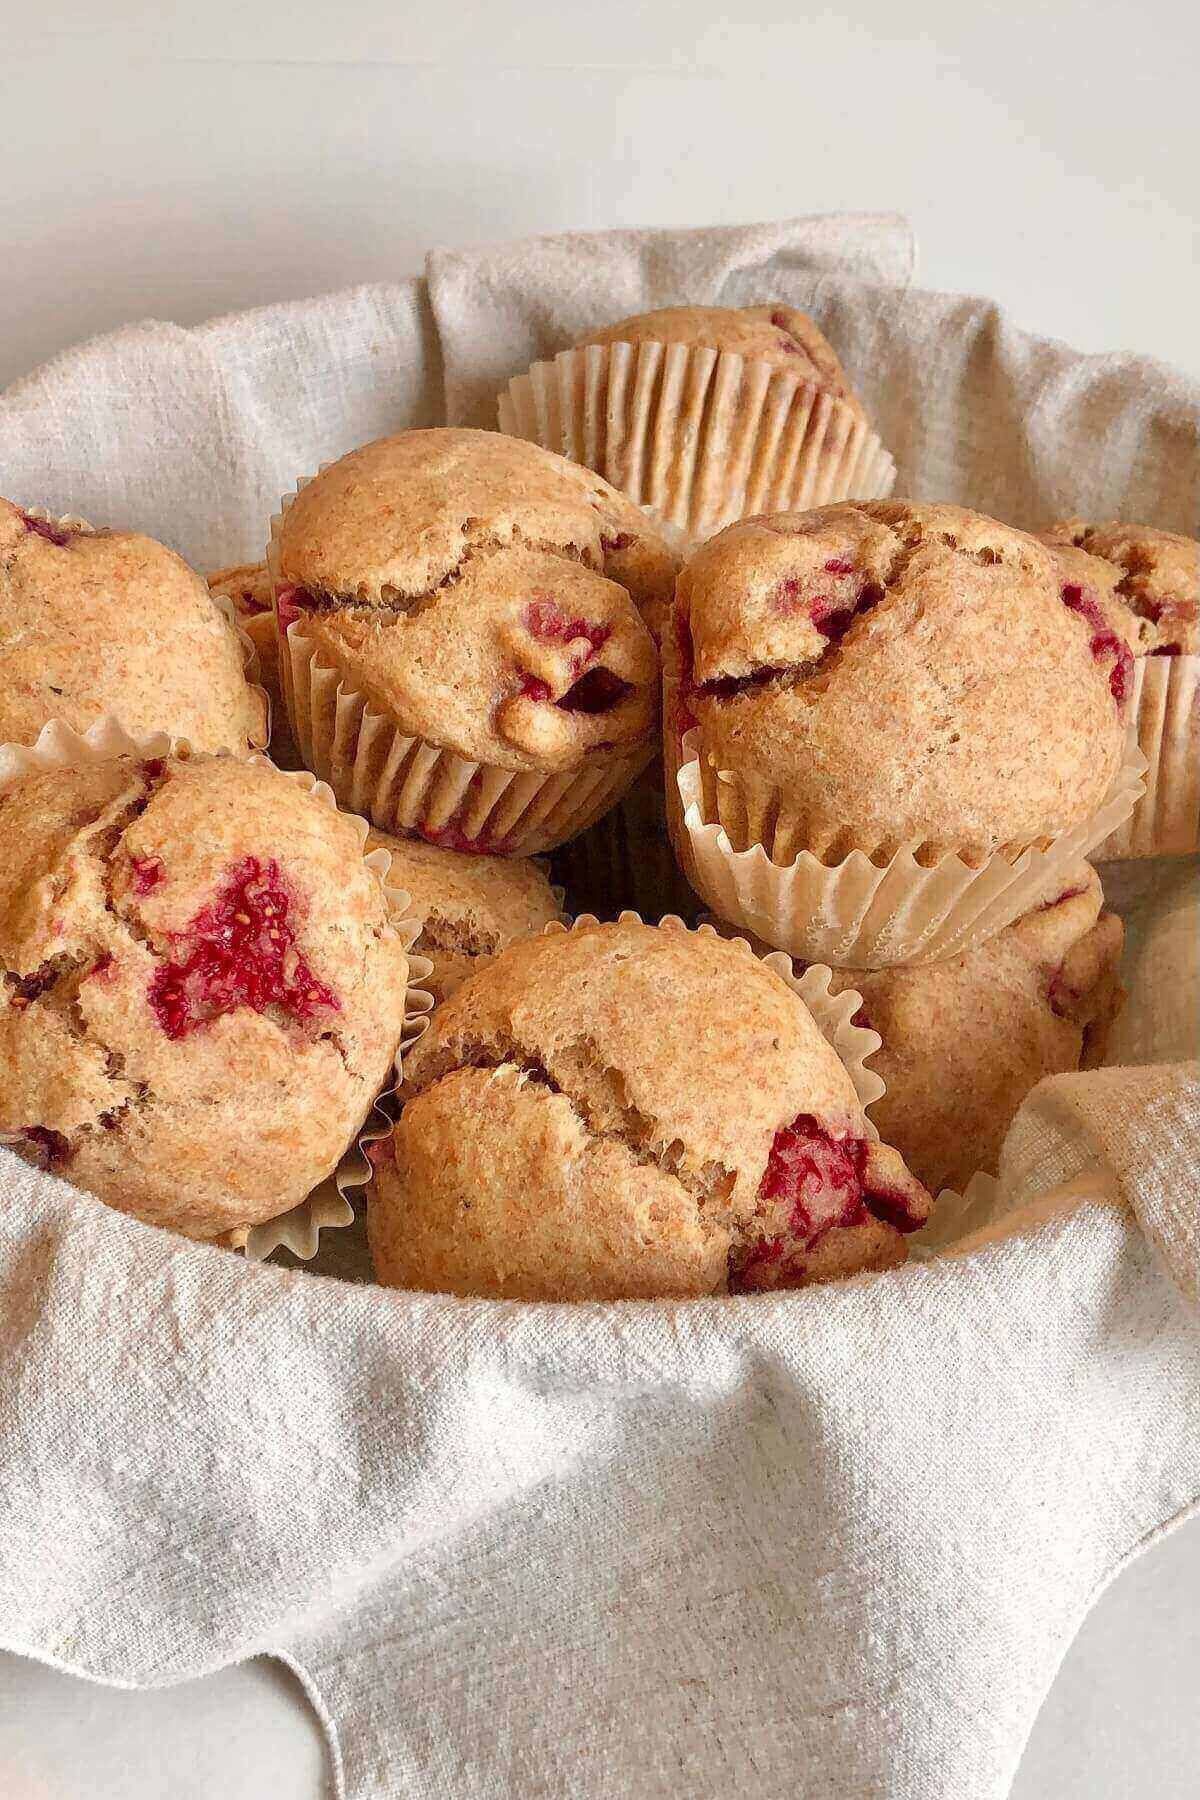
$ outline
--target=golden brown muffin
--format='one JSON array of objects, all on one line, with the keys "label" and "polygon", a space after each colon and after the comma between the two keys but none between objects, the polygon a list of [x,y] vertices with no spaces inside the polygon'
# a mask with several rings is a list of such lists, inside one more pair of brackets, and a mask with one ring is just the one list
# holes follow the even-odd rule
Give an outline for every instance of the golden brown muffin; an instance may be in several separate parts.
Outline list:
[{"label": "golden brown muffin", "polygon": [[655,342],[712,348],[782,368],[847,402],[860,416],[864,410],[850,387],[836,353],[814,321],[799,309],[777,304],[739,308],[712,306],[668,307],[624,319],[589,335],[578,345]]},{"label": "golden brown muffin", "polygon": [[272,1217],[299,1203],[338,1164],[391,1068],[404,1020],[408,961],[378,878],[366,867],[355,825],[264,761],[200,755],[144,762],[131,758],[28,774],[0,793],[0,971],[1,1132],[16,1135],[27,1153],[120,1211],[203,1239]]},{"label": "golden brown muffin", "polygon": [[373,1259],[383,1283],[468,1295],[557,1300],[685,1296],[800,1285],[903,1261],[906,1234],[925,1221],[931,1201],[894,1151],[871,1138],[852,1081],[797,994],[743,945],[673,927],[626,922],[581,927],[517,943],[465,982],[436,1013],[404,1074],[403,1110],[389,1148],[378,1158],[368,1217]]},{"label": "golden brown muffin", "polygon": [[401,839],[372,829],[367,848],[384,847],[393,859],[388,883],[409,892],[409,913],[421,922],[421,932],[411,951],[432,961],[434,972],[420,983],[440,1003],[482,962],[522,937],[532,936],[563,916],[557,897],[543,869],[530,859],[471,856],[412,839]]},{"label": "golden brown muffin", "polygon": [[858,1023],[874,1028],[884,1040],[869,1065],[886,1082],[886,1094],[871,1106],[871,1116],[884,1138],[901,1152],[911,1170],[934,1193],[947,1186],[961,1192],[976,1171],[996,1172],[1004,1136],[1023,1099],[1043,1077],[1100,1064],[1121,996],[1118,974],[1123,938],[1121,919],[1105,910],[1097,874],[1085,863],[1067,872],[1053,898],[962,956],[917,967],[835,973],[830,991],[859,990],[864,1000]]},{"label": "golden brown muffin", "polygon": [[806,849],[831,864],[859,848],[882,866],[908,843],[929,863],[948,851],[977,864],[999,850],[1010,856],[1088,818],[1101,803],[1121,762],[1131,652],[1105,622],[1067,599],[1054,553],[1032,537],[957,506],[871,501],[742,521],[711,540],[685,565],[676,588],[680,707],[668,730],[697,729],[706,785],[719,776],[728,794],[721,816],[738,850],[758,841],[782,865]]},{"label": "golden brown muffin", "polygon": [[110,713],[135,737],[163,730],[203,750],[243,750],[266,742],[264,695],[244,678],[242,644],[197,575],[167,547],[139,534],[93,529],[76,520],[53,521],[0,500],[0,742],[33,743],[44,725],[56,718],[80,732]]},{"label": "golden brown muffin", "polygon": [[1111,622],[1118,607],[1119,628],[1138,655],[1200,655],[1200,544],[1191,538],[1142,525],[1092,522],[1076,518],[1057,522],[1041,535],[1042,541],[1059,550],[1069,581],[1080,590],[1080,603],[1096,599]]}]

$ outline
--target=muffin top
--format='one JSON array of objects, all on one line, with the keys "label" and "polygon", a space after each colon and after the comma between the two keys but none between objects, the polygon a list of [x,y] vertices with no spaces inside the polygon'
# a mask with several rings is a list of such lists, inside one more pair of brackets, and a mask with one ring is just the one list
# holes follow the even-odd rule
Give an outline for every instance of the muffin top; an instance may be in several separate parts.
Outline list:
[{"label": "muffin top", "polygon": [[873,1027],[884,1041],[870,1063],[886,1084],[886,1094],[871,1107],[871,1116],[886,1140],[897,1147],[914,1173],[934,1193],[947,1186],[961,1193],[975,1171],[996,1172],[1003,1138],[1024,1097],[1046,1076],[1099,1065],[1121,996],[1117,977],[1124,932],[1119,918],[1105,911],[1099,878],[1086,863],[1060,873],[1051,899],[966,953],[944,962],[872,972],[835,973],[830,990],[856,989],[864,996],[861,1023]]},{"label": "muffin top", "polygon": [[840,398],[861,415],[863,408],[851,389],[837,355],[815,322],[803,311],[778,303],[752,307],[686,306],[664,308],[627,318],[587,336],[578,347],[596,344],[659,342],[711,348],[778,367]]},{"label": "muffin top", "polygon": [[409,913],[421,922],[421,933],[412,951],[433,961],[433,974],[420,982],[440,1002],[481,962],[519,938],[533,935],[563,917],[559,901],[541,865],[530,859],[469,855],[409,838],[398,838],[372,829],[367,848],[384,847],[393,858],[388,884],[406,890],[410,897]]},{"label": "muffin top", "polygon": [[1115,605],[1124,619],[1120,628],[1139,655],[1200,654],[1200,544],[1191,538],[1150,527],[1116,522],[1097,523],[1075,518],[1057,522],[1041,535],[1044,542],[1058,549],[1065,569],[1084,594],[1095,593],[1111,619]]},{"label": "muffin top", "polygon": [[128,758],[25,775],[0,794],[0,829],[7,852],[0,870],[0,1055],[7,1075],[0,1098],[0,1132],[17,1134],[27,1151],[119,1209],[201,1238],[278,1214],[298,1202],[334,1168],[389,1072],[403,1026],[408,961],[378,878],[365,865],[356,826],[264,761],[198,755],[145,761]]},{"label": "muffin top", "polygon": [[1073,603],[1053,551],[1030,536],[959,507],[901,502],[842,503],[809,513],[747,518],[717,535],[688,562],[678,579],[677,646],[680,690],[675,729],[698,728],[701,753],[710,765],[789,812],[795,842],[832,861],[860,848],[882,863],[908,843],[927,861],[949,850],[972,862],[1037,843],[1089,816],[1099,806],[1120,764],[1132,657],[1127,646],[1094,606]]},{"label": "muffin top", "polygon": [[468,1294],[557,1299],[684,1295],[799,1283],[903,1259],[903,1233],[924,1221],[930,1200],[893,1150],[871,1139],[852,1081],[800,998],[741,943],[628,919],[519,941],[466,981],[438,1012],[407,1067],[392,1157],[380,1158],[370,1214],[372,1246],[380,1278],[390,1283]]},{"label": "muffin top", "polygon": [[305,637],[401,729],[480,762],[515,770],[567,771],[584,762],[624,759],[647,746],[657,714],[658,663],[655,643],[639,608],[663,611],[675,562],[642,513],[598,477],[537,446],[490,432],[447,429],[409,432],[353,451],[302,488],[284,514],[277,543],[277,609],[281,631],[301,618]]},{"label": "muffin top", "polygon": [[32,743],[46,723],[57,718],[80,732],[108,713],[136,736],[162,729],[202,750],[243,750],[266,741],[264,696],[245,679],[242,644],[197,574],[163,544],[134,533],[93,529],[76,520],[51,521],[0,499],[0,741]]}]

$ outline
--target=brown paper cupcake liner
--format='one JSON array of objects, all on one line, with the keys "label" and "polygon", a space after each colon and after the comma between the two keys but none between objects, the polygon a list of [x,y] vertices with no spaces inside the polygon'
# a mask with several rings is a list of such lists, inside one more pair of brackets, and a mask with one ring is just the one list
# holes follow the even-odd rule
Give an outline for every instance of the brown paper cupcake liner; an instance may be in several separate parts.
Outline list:
[{"label": "brown paper cupcake liner", "polygon": [[[658,746],[652,741],[624,756],[566,772],[516,771],[471,760],[421,737],[408,734],[379,712],[330,665],[296,619],[280,637],[280,679],[295,743],[306,766],[329,784],[341,805],[370,819],[379,829],[399,835],[416,835],[461,851],[517,856],[541,855],[579,834],[615,804],[653,757]],[[278,541],[281,521],[294,496],[285,496],[272,522],[268,561],[276,596],[275,617],[278,625]],[[298,480],[297,494],[313,477]]]},{"label": "brown paper cupcake liner", "polygon": [[566,890],[572,910],[584,910],[610,919],[623,909],[633,908],[645,918],[674,914],[693,924],[701,902],[687,883],[675,857],[668,834],[662,765],[656,759],[639,777],[613,809],[553,855],[554,872]]},{"label": "brown paper cupcake liner", "polygon": [[806,510],[841,500],[885,498],[895,484],[896,464],[866,420],[844,400],[769,363],[710,348],[664,343],[614,344],[567,350],[510,381],[498,401],[500,431],[530,440],[595,470],[613,485],[697,543],[741,517],[762,512]]},{"label": "brown paper cupcake liner", "polygon": [[[804,849],[786,864],[773,860],[760,841],[735,850],[730,826],[742,842],[753,821],[739,802],[734,816],[732,785],[700,764],[697,732],[665,732],[668,819],[675,848],[688,881],[717,915],[804,961],[862,970],[944,960],[986,940],[1043,898],[1059,870],[1087,856],[1128,817],[1143,789],[1144,758],[1130,736],[1123,761],[1102,805],[1087,820],[1014,857],[999,851],[977,867],[950,853],[931,865],[918,860],[919,845],[903,847],[881,866],[859,849],[832,866]],[[777,795],[763,796],[762,817],[784,818],[786,840],[786,807]],[[672,717],[675,683],[668,672],[666,711]]]},{"label": "brown paper cupcake liner", "polygon": [[[357,1132],[333,1171],[300,1204],[273,1218],[228,1232],[217,1242],[259,1261],[281,1246],[304,1260],[315,1255],[321,1230],[349,1224],[355,1215],[348,1195],[364,1185],[370,1172],[360,1144],[383,1135],[390,1125],[373,1105],[368,1130]],[[46,725],[32,746],[0,745],[0,790],[25,775],[49,769],[75,767],[106,761],[125,755],[147,758],[166,757],[189,745],[162,732],[139,737],[127,733],[115,718],[106,718],[79,734],[59,720]],[[431,971],[427,959],[418,956],[410,958],[404,1028],[395,1068],[399,1071],[403,1055],[424,1031],[432,1005],[432,996],[418,985]],[[363,857],[383,885],[391,919],[408,951],[420,933],[420,923],[411,914],[409,893],[387,882],[392,856],[380,846]],[[326,805],[337,808],[333,792],[306,770],[282,773]],[[364,846],[369,827],[360,816],[349,820]],[[20,1142],[20,1137],[0,1133],[0,1143]]]},{"label": "brown paper cupcake liner", "polygon": [[1147,763],[1146,790],[1129,817],[1094,851],[1096,861],[1188,854],[1200,850],[1200,655],[1148,656],[1135,660],[1131,712],[1133,730]]}]

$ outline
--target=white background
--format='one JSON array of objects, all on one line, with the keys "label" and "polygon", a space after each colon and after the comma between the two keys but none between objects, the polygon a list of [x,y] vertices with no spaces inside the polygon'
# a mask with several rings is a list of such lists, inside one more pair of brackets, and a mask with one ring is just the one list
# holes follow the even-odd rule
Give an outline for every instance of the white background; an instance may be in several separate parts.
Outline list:
[{"label": "white background", "polygon": [[[1092,350],[1137,349],[1200,371],[1198,18],[1195,0],[966,0],[858,0],[843,13],[769,0],[610,0],[603,6],[544,0],[453,6],[449,0],[369,0],[333,6],[305,0],[220,0],[179,8],[158,0],[69,0],[37,7],[0,0],[0,387],[72,342],[135,318],[191,322],[248,305],[417,272],[427,247],[569,228],[738,222],[844,209],[906,211],[918,228],[921,285],[992,294],[1022,324]],[[263,1669],[241,1670],[174,1694],[113,1696],[0,1656],[0,1791],[6,1800],[311,1798],[323,1785],[321,1744],[296,1689]],[[1123,1576],[1088,1623],[1039,1724],[1018,1785],[1019,1800],[1184,1800],[1200,1781],[1200,1526],[1194,1524]]]}]

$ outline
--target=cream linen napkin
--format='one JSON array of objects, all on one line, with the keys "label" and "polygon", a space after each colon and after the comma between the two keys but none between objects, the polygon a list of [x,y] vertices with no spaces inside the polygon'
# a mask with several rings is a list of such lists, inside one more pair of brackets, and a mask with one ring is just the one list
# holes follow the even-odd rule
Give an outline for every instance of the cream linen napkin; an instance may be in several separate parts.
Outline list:
[{"label": "cream linen napkin", "polygon": [[[946,1258],[792,1297],[568,1308],[460,1302],[244,1263],[123,1219],[0,1152],[0,1643],[101,1680],[147,1685],[176,1681],[267,1650],[298,1668],[328,1726],[339,1792],[349,1796],[886,1796],[890,1800],[995,1800],[1006,1792],[1037,1708],[1090,1601],[1131,1555],[1200,1499],[1200,1312],[1196,1304],[1200,863],[1128,869],[1132,1000],[1119,1043],[1132,1068],[1047,1082],[1028,1102],[1007,1143],[1000,1222]],[[894,227],[865,226],[863,242],[827,221],[769,230],[557,241],[431,258],[430,287],[382,287],[226,320],[194,332],[142,326],[74,351],[0,399],[0,492],[157,531],[205,565],[254,553],[270,508],[295,474],[373,433],[438,417],[443,370],[457,416],[553,335],[556,290],[568,317],[612,315],[673,297],[781,296],[817,311],[869,395],[902,468],[898,491],[967,499],[1031,524],[1073,505],[1115,507],[1187,528],[1199,473],[1200,387],[1142,358],[1087,358],[1013,331],[989,304],[881,285],[897,254]],[[832,271],[829,234],[869,277]],[[326,1266],[354,1267],[343,1241]]]}]

